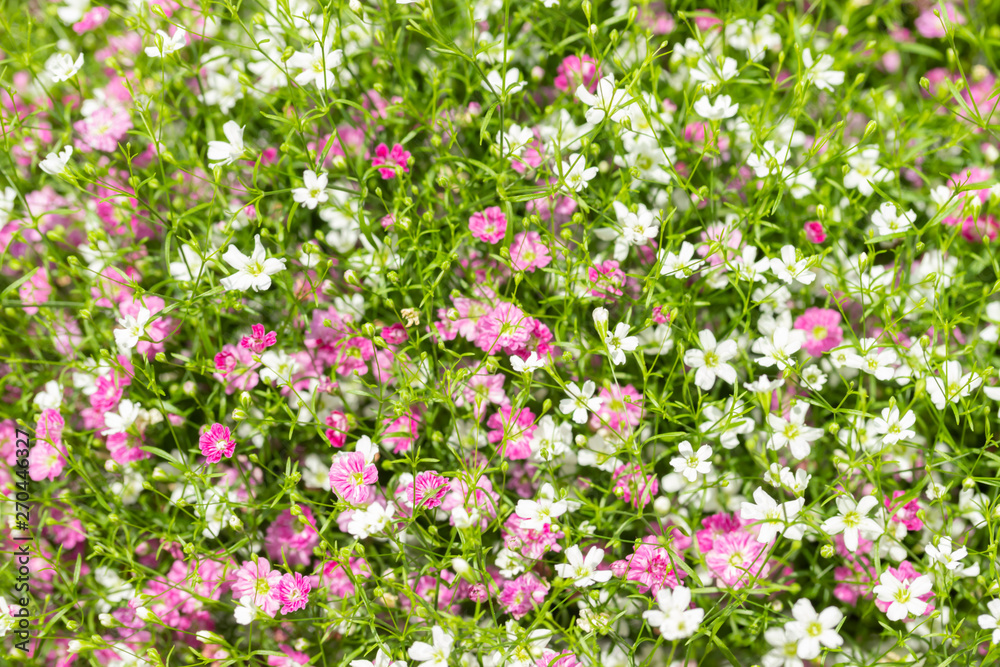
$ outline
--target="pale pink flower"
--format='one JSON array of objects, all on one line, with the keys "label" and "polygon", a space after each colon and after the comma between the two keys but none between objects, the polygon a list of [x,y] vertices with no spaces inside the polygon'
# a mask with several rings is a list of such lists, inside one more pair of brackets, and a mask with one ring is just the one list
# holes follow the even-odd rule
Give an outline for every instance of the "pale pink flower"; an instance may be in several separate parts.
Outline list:
[{"label": "pale pink flower", "polygon": [[361,504],[367,501],[372,495],[371,485],[375,484],[378,479],[378,473],[375,464],[367,462],[363,452],[341,452],[334,457],[329,474],[331,486],[336,494],[345,501],[354,504]]},{"label": "pale pink flower", "polygon": [[510,248],[511,263],[515,269],[530,272],[534,272],[536,268],[543,268],[553,261],[547,246],[541,242],[540,234],[534,231],[518,233],[514,238]]},{"label": "pale pink flower", "polygon": [[256,561],[245,561],[242,566],[236,573],[236,582],[232,584],[233,597],[237,600],[245,596],[250,596],[255,606],[273,619],[282,603],[278,599],[277,586],[282,577],[280,572],[271,569],[270,561],[260,556]]},{"label": "pale pink flower", "polygon": [[488,243],[495,243],[499,241],[505,236],[507,225],[507,220],[501,208],[495,206],[487,208],[483,211],[474,213],[469,219],[469,229],[474,237]]}]

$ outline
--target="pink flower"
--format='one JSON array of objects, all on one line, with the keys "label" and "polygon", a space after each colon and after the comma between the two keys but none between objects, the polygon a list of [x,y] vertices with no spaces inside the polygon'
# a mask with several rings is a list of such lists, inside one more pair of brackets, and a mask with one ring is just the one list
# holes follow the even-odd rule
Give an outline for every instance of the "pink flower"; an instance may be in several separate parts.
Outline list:
[{"label": "pink flower", "polygon": [[269,347],[276,344],[277,333],[273,331],[265,333],[265,327],[261,324],[254,324],[251,328],[251,336],[243,336],[240,342],[240,346],[253,352],[259,354]]},{"label": "pink flower", "polygon": [[397,165],[405,174],[409,172],[407,162],[411,156],[410,152],[404,150],[401,144],[395,144],[390,152],[386,144],[382,143],[377,146],[376,151],[376,156],[372,160],[372,166],[378,167],[383,166],[378,170],[383,179],[391,179],[395,178]]},{"label": "pink flower", "polygon": [[223,457],[230,458],[234,453],[236,444],[231,436],[230,429],[219,423],[215,423],[205,432],[200,437],[199,442],[202,454],[206,456],[207,462],[213,464],[220,462]]},{"label": "pink flower", "polygon": [[817,357],[841,344],[843,337],[843,332],[840,326],[841,315],[838,311],[831,309],[809,308],[794,321],[794,328],[805,332],[806,339],[802,347],[811,355]]},{"label": "pink flower", "polygon": [[482,417],[488,404],[505,405],[510,403],[503,389],[505,378],[503,374],[488,374],[485,370],[481,370],[469,379],[462,392],[461,396],[467,404],[471,405],[478,421]]},{"label": "pink flower", "polygon": [[490,243],[495,243],[499,241],[506,235],[507,222],[504,212],[498,207],[494,206],[473,214],[469,221],[469,228],[475,238]]},{"label": "pink flower", "polygon": [[937,4],[926,10],[915,20],[914,24],[920,34],[926,38],[941,38],[947,35],[944,24],[945,17],[949,23],[963,25],[968,21],[964,16],[956,11],[954,4],[945,2],[946,17],[936,16],[934,12],[941,12]]},{"label": "pink flower", "polygon": [[649,475],[643,475],[640,466],[636,463],[626,463],[616,469],[613,475],[615,494],[620,496],[624,501],[629,503],[637,509],[646,505],[652,500],[652,496],[658,492],[658,483],[655,473],[651,471]]},{"label": "pink flower", "polygon": [[580,57],[574,55],[566,57],[558,67],[554,85],[560,90],[567,93],[576,90],[582,84],[593,93],[596,89],[599,71],[593,58],[587,55]]},{"label": "pink flower", "polygon": [[533,318],[529,317],[518,307],[510,303],[501,303],[488,314],[480,318],[475,344],[481,349],[488,352],[501,349],[519,350],[525,346],[530,339],[533,326]]},{"label": "pink flower", "polygon": [[326,429],[325,434],[331,445],[336,448],[342,448],[346,442],[346,437],[349,430],[346,415],[342,412],[334,411],[325,419],[325,424],[331,428]]},{"label": "pink flower", "polygon": [[364,453],[358,452],[341,452],[334,457],[329,476],[331,486],[336,494],[345,501],[354,504],[361,504],[365,502],[373,495],[371,487],[378,479],[378,473],[375,464],[366,462]]},{"label": "pink flower", "polygon": [[[663,585],[671,589],[677,587],[686,574],[674,565],[680,559],[676,555],[672,559],[669,551],[665,548],[656,545],[654,537],[650,536],[646,538],[647,543],[641,544],[627,560],[626,580],[638,582],[638,591],[644,593],[648,591],[651,595],[655,596]],[[618,569],[623,569],[620,565]]]},{"label": "pink flower", "polygon": [[251,597],[255,606],[273,619],[282,603],[278,599],[276,588],[282,577],[278,571],[272,570],[269,561],[261,556],[256,561],[245,561],[242,566],[236,573],[236,582],[232,584],[233,597],[237,600],[245,596]]},{"label": "pink flower", "polygon": [[527,459],[531,454],[531,448],[532,438],[537,427],[534,413],[528,407],[520,408],[514,414],[512,406],[508,405],[502,407],[487,420],[487,426],[491,429],[487,434],[487,440],[497,445],[498,453],[510,460],[520,460]]},{"label": "pink flower", "polygon": [[283,575],[276,587],[276,591],[279,602],[283,605],[281,609],[281,614],[288,614],[301,609],[307,605],[311,586],[309,580],[298,573]]},{"label": "pink flower", "polygon": [[725,533],[714,541],[712,549],[705,557],[706,563],[711,571],[726,585],[737,589],[748,586],[751,579],[767,576],[769,569],[765,552],[767,545],[758,542],[752,533],[744,531]]},{"label": "pink flower", "polygon": [[86,13],[81,20],[72,26],[75,33],[79,34],[83,34],[95,29],[105,23],[111,12],[105,7],[95,7]]},{"label": "pink flower", "polygon": [[48,301],[53,291],[47,273],[44,269],[35,272],[28,281],[22,284],[18,291],[19,297],[23,304],[23,309],[26,314],[36,314],[38,310],[37,306],[28,304],[41,304]]},{"label": "pink flower", "polygon": [[541,242],[540,234],[534,231],[518,233],[514,238],[510,248],[511,263],[515,269],[530,272],[534,272],[536,268],[543,268],[553,261],[547,246]]},{"label": "pink flower", "polygon": [[102,107],[87,117],[73,124],[73,128],[81,135],[81,139],[74,142],[76,149],[86,153],[95,150],[107,152],[113,152],[117,150],[118,142],[124,138],[133,125],[127,109],[116,107]]},{"label": "pink flower", "polygon": [[312,551],[320,540],[312,510],[307,506],[300,506],[301,513],[297,517],[292,514],[290,509],[284,511],[268,528],[265,538],[265,547],[269,556],[277,562],[287,561],[289,566],[308,565],[312,558]]},{"label": "pink flower", "polygon": [[410,508],[424,508],[429,509],[439,506],[449,489],[449,483],[448,479],[440,475],[435,471],[421,471],[411,482],[401,486],[396,490],[396,495],[404,505]]},{"label": "pink flower", "polygon": [[517,620],[521,619],[536,607],[542,604],[549,589],[548,585],[540,580],[533,574],[528,572],[513,580],[506,582],[498,598],[505,611],[510,614]]},{"label": "pink flower", "polygon": [[809,221],[804,224],[804,229],[808,242],[816,244],[822,244],[826,239],[826,232],[821,222],[817,221]]}]

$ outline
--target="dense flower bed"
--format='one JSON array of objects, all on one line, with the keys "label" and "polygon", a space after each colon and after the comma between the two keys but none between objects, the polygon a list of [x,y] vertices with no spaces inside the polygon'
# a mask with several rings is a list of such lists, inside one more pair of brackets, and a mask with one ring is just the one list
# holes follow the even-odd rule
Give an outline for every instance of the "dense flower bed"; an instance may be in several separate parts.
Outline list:
[{"label": "dense flower bed", "polygon": [[993,664],[1000,656],[997,343],[1000,336],[997,102],[998,2],[817,2],[678,4],[647,2],[372,0],[30,0],[0,17],[0,256],[0,459],[5,551],[0,569],[0,627],[7,664],[420,667]]}]

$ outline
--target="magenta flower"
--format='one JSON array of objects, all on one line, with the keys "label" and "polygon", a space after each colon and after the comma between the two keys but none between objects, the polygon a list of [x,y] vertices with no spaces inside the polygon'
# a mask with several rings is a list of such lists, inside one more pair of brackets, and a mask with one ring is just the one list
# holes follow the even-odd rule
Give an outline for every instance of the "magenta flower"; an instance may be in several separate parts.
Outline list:
[{"label": "magenta flower", "polygon": [[821,222],[817,221],[809,221],[804,224],[804,229],[808,242],[815,244],[822,244],[826,239],[826,232]]},{"label": "magenta flower", "polygon": [[230,458],[234,453],[236,444],[231,436],[230,429],[219,423],[215,423],[209,429],[200,436],[199,442],[202,454],[205,455],[208,463],[218,463],[223,457]]},{"label": "magenta flower", "polygon": [[495,243],[499,241],[505,236],[507,225],[507,220],[502,210],[495,206],[473,214],[469,220],[469,229],[475,238],[488,243]]},{"label": "magenta flower", "polygon": [[263,324],[254,324],[251,328],[251,336],[243,336],[240,342],[240,346],[253,352],[259,354],[269,347],[275,345],[277,336],[275,331],[265,333],[266,330]]},{"label": "magenta flower", "polygon": [[297,573],[283,575],[277,585],[276,589],[278,600],[282,604],[281,613],[288,614],[301,609],[307,605],[311,586],[308,579]]},{"label": "magenta flower", "polygon": [[812,356],[817,357],[841,344],[843,337],[843,332],[840,325],[842,319],[840,313],[833,309],[809,308],[794,321],[794,328],[805,332],[806,338],[802,347]]},{"label": "magenta flower", "polygon": [[511,614],[515,620],[519,620],[543,602],[550,587],[540,580],[533,574],[528,572],[513,580],[506,582],[498,600],[506,612]]},{"label": "magenta flower", "polygon": [[405,174],[409,172],[407,162],[411,156],[410,152],[404,150],[401,144],[395,144],[391,150],[383,143],[377,146],[376,151],[376,155],[372,160],[372,166],[376,167],[380,167],[379,172],[383,179],[391,179],[395,178],[397,165]]},{"label": "magenta flower", "polygon": [[360,504],[366,502],[372,495],[372,490],[370,486],[376,483],[378,479],[377,469],[375,465],[367,462],[363,453],[359,452],[342,452],[335,456],[329,474],[331,486],[336,494],[345,501],[354,504]]}]

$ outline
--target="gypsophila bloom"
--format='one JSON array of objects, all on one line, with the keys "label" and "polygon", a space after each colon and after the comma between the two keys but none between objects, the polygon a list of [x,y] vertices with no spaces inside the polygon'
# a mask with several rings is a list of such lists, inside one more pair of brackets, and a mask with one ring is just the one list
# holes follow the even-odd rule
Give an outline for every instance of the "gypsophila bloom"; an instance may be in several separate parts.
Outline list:
[{"label": "gypsophila bloom", "polygon": [[285,269],[285,260],[267,256],[259,235],[254,235],[255,246],[250,258],[243,254],[234,245],[230,245],[221,258],[238,272],[223,279],[219,282],[225,290],[245,291],[251,288],[256,292],[269,289],[271,285],[271,276]]},{"label": "gypsophila bloom", "polygon": [[810,600],[804,598],[797,601],[792,607],[791,611],[794,621],[790,622],[784,627],[789,638],[797,639],[797,646],[796,655],[803,660],[813,660],[818,658],[823,647],[830,649],[838,648],[843,645],[844,640],[836,629],[843,618],[843,614],[834,607],[828,607],[821,612],[817,613]]},{"label": "gypsophila bloom", "polygon": [[846,548],[852,552],[857,550],[860,537],[863,535],[872,540],[883,532],[882,528],[872,519],[867,516],[879,503],[873,496],[866,496],[857,502],[851,497],[842,495],[837,497],[836,504],[839,514],[823,522],[822,529],[830,535],[842,533]]},{"label": "gypsophila bloom", "polygon": [[72,55],[65,53],[58,53],[51,56],[46,63],[46,74],[56,82],[60,82],[65,81],[75,76],[82,66],[84,61],[84,57],[81,53],[74,59]]},{"label": "gypsophila bloom", "polygon": [[984,630],[992,630],[991,641],[992,644],[1000,644],[1000,599],[993,599],[987,605],[990,614],[985,614],[979,615],[977,620],[980,628]]},{"label": "gypsophila bloom", "polygon": [[328,178],[326,174],[322,172],[318,173],[308,169],[303,172],[303,187],[292,189],[293,200],[309,209],[314,209],[321,203],[328,201],[329,194],[327,190]]},{"label": "gypsophila bloom", "polygon": [[179,50],[185,46],[187,41],[187,32],[183,29],[177,27],[171,36],[161,30],[157,30],[151,41],[154,45],[146,47],[144,51],[147,56],[151,58],[163,58]]},{"label": "gypsophila bloom", "polygon": [[613,332],[609,332],[605,338],[605,343],[612,363],[619,365],[624,364],[626,360],[625,352],[630,352],[635,350],[638,344],[637,337],[628,335],[630,330],[629,324],[623,323],[618,323]]},{"label": "gypsophila bloom", "polygon": [[241,127],[233,121],[227,121],[223,126],[223,132],[227,141],[209,141],[208,146],[208,158],[210,162],[210,167],[225,166],[232,164],[243,156],[245,149],[243,139],[245,126]]},{"label": "gypsophila bloom", "polygon": [[39,168],[44,172],[50,175],[58,175],[64,173],[69,160],[73,153],[73,146],[66,146],[58,153],[49,153],[39,164]]},{"label": "gypsophila bloom", "polygon": [[712,454],[711,446],[703,445],[695,452],[689,441],[682,441],[678,446],[680,456],[672,458],[670,462],[676,472],[682,475],[689,482],[695,482],[699,475],[706,475],[713,469],[710,461]]},{"label": "gypsophila bloom", "polygon": [[666,641],[674,641],[691,636],[699,627],[704,617],[704,610],[699,608],[690,609],[691,597],[690,589],[683,586],[679,586],[671,590],[662,588],[656,595],[656,601],[658,608],[643,612],[642,616],[651,626],[658,629]]},{"label": "gypsophila bloom", "polygon": [[574,422],[581,424],[586,423],[591,412],[596,413],[600,408],[603,402],[601,398],[594,396],[596,386],[592,381],[588,380],[583,383],[582,388],[573,382],[568,383],[566,388],[567,398],[560,400],[559,409],[564,414],[570,414]]},{"label": "gypsophila bloom", "polygon": [[199,437],[199,446],[208,463],[218,463],[223,457],[228,458],[232,457],[234,453],[236,444],[231,436],[229,428],[217,423],[215,423],[205,432]]},{"label": "gypsophila bloom", "polygon": [[901,581],[889,572],[883,572],[879,578],[879,584],[873,587],[873,591],[879,601],[889,603],[886,613],[889,620],[896,621],[902,620],[908,616],[922,616],[929,605],[920,598],[930,592],[933,584],[928,576],[920,576],[908,583]]},{"label": "gypsophila bloom", "polygon": [[432,644],[420,641],[412,643],[407,652],[411,660],[417,661],[421,667],[447,667],[454,643],[454,638],[439,626],[435,625],[431,628]]},{"label": "gypsophila bloom", "polygon": [[701,349],[690,349],[685,352],[684,359],[685,365],[695,369],[695,384],[704,391],[711,391],[717,377],[731,385],[736,382],[736,371],[728,362],[736,356],[737,348],[735,341],[728,340],[718,343],[713,333],[707,329],[699,332],[699,338],[701,345]]},{"label": "gypsophila bloom", "polygon": [[611,570],[598,570],[597,568],[601,563],[605,553],[602,549],[592,547],[584,557],[579,547],[574,545],[565,550],[566,563],[556,564],[556,570],[561,577],[573,580],[574,586],[581,588],[587,587],[597,583],[607,582],[612,576]]}]

